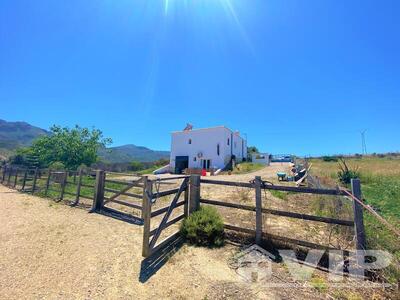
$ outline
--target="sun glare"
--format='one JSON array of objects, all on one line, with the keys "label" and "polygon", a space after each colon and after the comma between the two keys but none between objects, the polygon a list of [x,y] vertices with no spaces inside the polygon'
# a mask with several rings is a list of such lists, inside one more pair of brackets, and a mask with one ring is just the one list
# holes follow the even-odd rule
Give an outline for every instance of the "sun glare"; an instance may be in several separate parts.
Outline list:
[{"label": "sun glare", "polygon": [[235,6],[235,2],[241,4],[239,3],[247,0],[238,0],[234,1],[230,0],[164,0],[164,17],[167,18],[171,17],[174,14],[182,14],[186,13],[188,8],[197,15],[201,15],[203,17],[217,10],[221,10],[225,16],[228,22],[232,23],[243,41],[252,53],[254,56],[254,49],[251,42],[249,37],[241,21],[238,13]]}]

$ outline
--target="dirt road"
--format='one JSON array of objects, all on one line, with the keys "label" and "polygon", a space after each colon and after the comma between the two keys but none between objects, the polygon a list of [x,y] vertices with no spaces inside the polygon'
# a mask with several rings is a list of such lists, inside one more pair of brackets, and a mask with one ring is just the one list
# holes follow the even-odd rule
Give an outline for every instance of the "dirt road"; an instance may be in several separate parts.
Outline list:
[{"label": "dirt road", "polygon": [[[271,163],[270,165],[257,171],[249,173],[243,174],[220,175],[205,177],[208,179],[235,181],[247,182],[250,180],[254,179],[255,176],[261,176],[265,180],[269,180],[276,181],[277,177],[276,173],[280,171],[286,172],[289,175],[290,163]],[[159,177],[160,178],[173,177],[177,175],[171,174],[162,174],[156,176],[149,174],[153,178]]]},{"label": "dirt road", "polygon": [[[233,270],[229,268],[227,262],[237,248],[230,245],[214,250],[184,246],[154,275],[144,283],[140,283],[142,256],[141,258],[142,230],[141,226],[130,224],[97,214],[90,214],[82,209],[69,207],[63,204],[57,204],[50,200],[19,193],[0,185],[0,299],[147,299],[151,298],[190,299],[202,299],[209,294],[216,298],[230,292],[223,289],[228,284],[235,291],[248,291]],[[236,292],[237,296],[244,295],[240,292]]]}]

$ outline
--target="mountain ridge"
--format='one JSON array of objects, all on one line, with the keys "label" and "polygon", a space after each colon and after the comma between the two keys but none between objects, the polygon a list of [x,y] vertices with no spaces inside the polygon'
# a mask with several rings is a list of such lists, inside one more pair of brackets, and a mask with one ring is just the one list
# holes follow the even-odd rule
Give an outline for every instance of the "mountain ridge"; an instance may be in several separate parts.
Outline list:
[{"label": "mountain ridge", "polygon": [[[35,139],[42,135],[46,135],[51,134],[47,130],[34,126],[26,122],[20,121],[14,122],[10,122],[0,119],[0,158],[4,159],[12,155],[17,148],[30,146]],[[110,163],[125,163],[133,161],[148,162],[156,161],[156,160],[169,158],[169,151],[163,151],[153,150],[143,146],[139,146],[132,144],[128,144],[124,145],[99,149],[99,156],[102,161]]]},{"label": "mountain ridge", "polygon": [[150,149],[144,146],[139,146],[132,144],[125,144],[127,145],[115,146],[100,150],[99,153],[100,156],[104,161],[113,163],[120,162],[130,162],[134,160],[142,162],[148,162],[155,161],[161,159],[165,159],[169,158],[170,153],[169,151],[155,150]]}]

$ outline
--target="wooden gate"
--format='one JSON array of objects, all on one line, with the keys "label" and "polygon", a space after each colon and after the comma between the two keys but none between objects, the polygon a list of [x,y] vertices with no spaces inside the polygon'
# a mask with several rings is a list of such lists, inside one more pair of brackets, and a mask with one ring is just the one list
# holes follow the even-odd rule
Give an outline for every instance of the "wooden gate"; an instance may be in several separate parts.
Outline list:
[{"label": "wooden gate", "polygon": [[[111,177],[112,173],[110,172],[104,172],[104,179],[102,185],[104,195],[103,196],[103,202],[100,209],[112,212],[117,213],[131,217],[131,216],[138,217],[134,215],[138,214],[141,218],[141,212],[142,208],[141,204],[141,200],[143,197],[143,177],[139,176],[133,180],[119,180]],[[130,175],[131,177],[134,175]]]},{"label": "wooden gate", "polygon": [[[188,200],[189,198],[189,177],[183,176],[178,177],[168,178],[150,181],[146,178],[145,182],[142,207],[143,209],[144,231],[143,236],[143,250],[142,254],[144,257],[148,257],[169,244],[172,243],[180,238],[179,229],[170,234],[166,229],[180,221],[189,214]],[[164,181],[172,180],[176,180],[179,179],[183,179],[178,188],[166,190],[167,191],[157,191],[153,194],[153,187],[157,187],[157,185]],[[162,204],[160,199],[173,194],[173,197],[169,204],[156,209],[152,212],[152,208]],[[159,221],[155,228],[151,229],[151,220],[157,219],[157,216]],[[163,231],[166,236],[162,241],[158,242]],[[178,208],[182,206],[184,207],[183,212],[179,214]],[[180,199],[182,194],[184,199]],[[172,216],[174,212],[175,216]]]}]

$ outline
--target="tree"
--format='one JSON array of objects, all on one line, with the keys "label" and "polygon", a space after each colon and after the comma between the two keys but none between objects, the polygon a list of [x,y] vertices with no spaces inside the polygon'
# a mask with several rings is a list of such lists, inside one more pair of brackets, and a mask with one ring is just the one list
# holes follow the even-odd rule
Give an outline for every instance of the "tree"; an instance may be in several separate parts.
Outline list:
[{"label": "tree", "polygon": [[154,162],[154,165],[159,166],[164,166],[169,164],[170,163],[169,159],[163,158],[161,158]]},{"label": "tree", "polygon": [[250,154],[255,153],[259,153],[259,150],[254,146],[249,146],[247,149],[248,153]]},{"label": "tree", "polygon": [[51,163],[49,166],[50,169],[56,171],[60,171],[65,169],[65,167],[63,163],[61,162],[56,161],[56,162]]},{"label": "tree", "polygon": [[138,161],[132,161],[130,164],[130,169],[133,171],[139,171],[145,169],[144,164]]},{"label": "tree", "polygon": [[104,147],[112,142],[110,138],[103,138],[102,131],[95,129],[82,128],[77,125],[71,129],[67,127],[54,126],[50,128],[51,133],[47,136],[41,136],[33,142],[32,146],[21,150],[16,154],[23,154],[26,164],[34,164],[38,167],[46,167],[55,162],[59,162],[63,164],[66,169],[76,169],[82,164],[89,166],[97,161],[98,157],[98,151],[99,147]]},{"label": "tree", "polygon": [[20,165],[25,166],[29,168],[35,168],[40,167],[40,162],[38,156],[33,152],[31,148],[21,148],[17,149],[16,154],[11,157],[10,156],[9,162],[13,165]]}]

